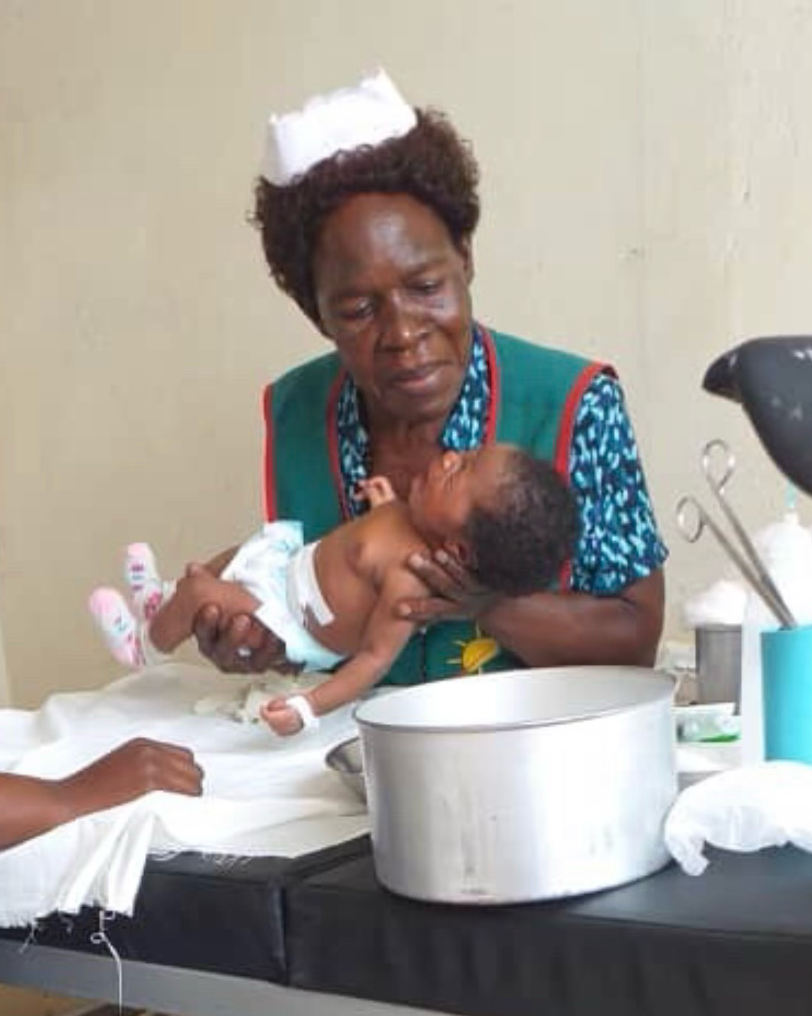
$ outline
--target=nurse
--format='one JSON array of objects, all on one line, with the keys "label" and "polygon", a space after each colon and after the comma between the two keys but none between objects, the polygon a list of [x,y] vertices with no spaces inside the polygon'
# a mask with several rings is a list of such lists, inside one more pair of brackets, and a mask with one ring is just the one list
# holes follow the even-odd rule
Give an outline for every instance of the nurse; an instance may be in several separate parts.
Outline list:
[{"label": "nurse", "polygon": [[[412,559],[411,567],[431,587],[431,596],[400,603],[397,610],[420,628],[382,683],[408,684],[475,670],[582,664],[652,664],[663,624],[665,548],[657,529],[634,434],[613,369],[577,355],[504,334],[474,315],[470,287],[474,274],[473,236],[479,219],[478,167],[470,148],[442,113],[411,107],[382,70],[352,87],[312,99],[301,109],[272,119],[253,214],[270,272],[280,289],[293,299],[330,347],[325,355],[298,366],[267,387],[265,398],[265,501],[267,518],[301,518],[308,542],[364,509],[353,494],[359,482],[374,473],[386,475],[402,498],[416,476],[445,449],[467,450],[495,440],[511,442],[555,463],[574,491],[581,521],[578,546],[555,591],[513,598],[490,591],[441,551]],[[256,672],[285,667],[284,646],[247,614],[221,626],[217,608],[210,604],[197,615],[196,634],[201,651],[226,671]]]}]

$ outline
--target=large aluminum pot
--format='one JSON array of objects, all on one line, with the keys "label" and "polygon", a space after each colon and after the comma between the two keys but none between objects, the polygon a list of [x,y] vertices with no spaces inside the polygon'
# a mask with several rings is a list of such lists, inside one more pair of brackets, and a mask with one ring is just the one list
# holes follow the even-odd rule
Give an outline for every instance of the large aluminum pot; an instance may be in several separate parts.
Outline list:
[{"label": "large aluminum pot", "polygon": [[621,667],[574,667],[509,672],[439,681],[372,698],[357,708],[372,827],[374,862],[379,881],[394,892],[425,901],[487,904],[542,900],[597,890],[637,879],[660,869],[669,861],[662,834],[664,819],[677,791],[672,708],[673,680],[648,669]]}]

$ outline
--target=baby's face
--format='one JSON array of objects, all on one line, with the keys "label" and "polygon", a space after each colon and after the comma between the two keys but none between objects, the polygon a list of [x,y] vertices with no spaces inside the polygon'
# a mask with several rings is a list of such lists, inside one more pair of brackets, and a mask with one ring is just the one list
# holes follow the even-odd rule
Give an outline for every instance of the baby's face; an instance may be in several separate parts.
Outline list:
[{"label": "baby's face", "polygon": [[476,505],[486,503],[495,493],[506,469],[510,452],[507,446],[500,444],[490,444],[467,452],[445,451],[432,461],[427,469],[415,478],[409,494],[409,505],[413,523],[425,538],[438,545],[459,543],[463,538],[466,524],[472,510]]}]

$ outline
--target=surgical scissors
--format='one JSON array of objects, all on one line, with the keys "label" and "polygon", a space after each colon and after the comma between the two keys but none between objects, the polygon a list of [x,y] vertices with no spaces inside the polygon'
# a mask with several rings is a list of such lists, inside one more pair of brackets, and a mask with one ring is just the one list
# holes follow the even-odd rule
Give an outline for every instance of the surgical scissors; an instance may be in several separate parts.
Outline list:
[{"label": "surgical scissors", "polygon": [[[726,487],[734,472],[736,463],[734,453],[722,439],[710,440],[703,448],[701,461],[703,473],[724,514],[734,531],[744,552],[739,550],[697,499],[690,495],[682,496],[676,507],[677,526],[686,540],[692,543],[697,541],[706,527],[711,531],[727,554],[783,627],[796,627],[796,621],[739,519],[727,499]],[[721,472],[716,464],[721,462]]]}]

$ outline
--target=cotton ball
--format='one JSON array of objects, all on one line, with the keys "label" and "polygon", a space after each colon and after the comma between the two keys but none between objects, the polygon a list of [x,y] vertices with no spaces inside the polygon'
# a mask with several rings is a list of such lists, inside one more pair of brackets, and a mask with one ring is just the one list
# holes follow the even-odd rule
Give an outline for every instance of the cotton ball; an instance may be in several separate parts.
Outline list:
[{"label": "cotton ball", "polygon": [[781,520],[768,524],[753,537],[756,548],[766,568],[798,623],[812,622],[812,533],[801,525],[797,513],[789,511]]},{"label": "cotton ball", "polygon": [[741,625],[744,618],[747,602],[747,591],[740,583],[725,579],[718,581],[707,589],[691,597],[683,606],[683,620],[686,628],[695,628],[710,624]]}]

